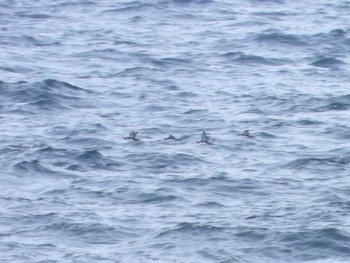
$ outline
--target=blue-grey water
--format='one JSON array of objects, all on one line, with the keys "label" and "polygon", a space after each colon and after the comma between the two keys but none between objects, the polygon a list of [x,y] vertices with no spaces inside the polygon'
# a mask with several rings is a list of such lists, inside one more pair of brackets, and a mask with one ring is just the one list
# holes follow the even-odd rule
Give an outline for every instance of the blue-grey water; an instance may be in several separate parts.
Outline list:
[{"label": "blue-grey water", "polygon": [[[95,262],[232,263],[310,262],[315,263],[350,262],[350,15],[350,2],[343,0],[326,1],[276,0],[118,0],[78,0],[36,1],[1,0],[0,9],[0,262],[11,263]],[[208,132],[211,144],[199,143],[202,131]],[[132,131],[136,131],[139,141],[123,140]],[[236,135],[247,128],[254,137],[247,138]],[[181,141],[164,140],[170,133]]]}]

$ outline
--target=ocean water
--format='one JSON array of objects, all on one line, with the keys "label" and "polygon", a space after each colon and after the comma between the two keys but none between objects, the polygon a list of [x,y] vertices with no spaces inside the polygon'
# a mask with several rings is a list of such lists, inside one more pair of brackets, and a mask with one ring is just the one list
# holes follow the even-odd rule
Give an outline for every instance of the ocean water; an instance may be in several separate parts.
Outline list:
[{"label": "ocean water", "polygon": [[[350,2],[343,0],[326,1],[274,0],[142,0],[138,1],[122,0],[67,0],[47,1],[3,0],[0,4],[0,241],[0,262],[9,263],[97,262],[232,263],[310,262],[315,263],[350,262],[350,57]],[[208,132],[211,144],[199,143],[202,131]],[[136,131],[139,141],[123,139],[132,131]],[[247,138],[236,135],[248,129],[254,137]],[[180,141],[163,140],[170,134]]]}]

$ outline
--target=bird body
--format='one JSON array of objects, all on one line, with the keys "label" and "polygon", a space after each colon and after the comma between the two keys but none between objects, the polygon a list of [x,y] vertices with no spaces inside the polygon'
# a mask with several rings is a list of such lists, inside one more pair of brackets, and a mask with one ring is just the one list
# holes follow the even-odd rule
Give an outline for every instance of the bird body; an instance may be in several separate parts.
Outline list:
[{"label": "bird body", "polygon": [[203,131],[201,136],[201,140],[199,141],[196,142],[198,143],[200,143],[213,144],[209,142],[209,138],[208,133],[207,133],[204,131]]},{"label": "bird body", "polygon": [[139,141],[138,137],[137,139],[136,136],[138,133],[134,131],[133,131],[131,132],[130,132],[128,137],[124,137],[124,139],[128,140],[129,139],[136,141]]},{"label": "bird body", "polygon": [[238,136],[245,137],[249,137],[250,138],[254,137],[254,136],[250,134],[249,130],[244,130],[243,133],[238,133]]}]

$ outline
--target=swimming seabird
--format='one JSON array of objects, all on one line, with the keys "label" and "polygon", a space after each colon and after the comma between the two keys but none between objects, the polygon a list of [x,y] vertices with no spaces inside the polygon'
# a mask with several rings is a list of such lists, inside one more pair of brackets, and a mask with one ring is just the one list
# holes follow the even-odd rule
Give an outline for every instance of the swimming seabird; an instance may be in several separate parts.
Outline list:
[{"label": "swimming seabird", "polygon": [[203,131],[201,136],[201,140],[196,142],[198,143],[202,143],[213,144],[209,142],[209,138],[208,133],[207,133],[204,131]]},{"label": "swimming seabird", "polygon": [[254,136],[250,134],[249,130],[244,130],[243,133],[238,133],[238,136],[246,137],[250,137],[250,138],[254,137]]},{"label": "swimming seabird", "polygon": [[164,138],[164,140],[174,140],[178,141],[180,139],[175,138],[173,135],[169,134],[168,137]]},{"label": "swimming seabird", "polygon": [[131,132],[130,132],[128,137],[124,137],[124,139],[130,139],[136,141],[140,140],[137,138],[136,139],[137,132],[133,131]]}]

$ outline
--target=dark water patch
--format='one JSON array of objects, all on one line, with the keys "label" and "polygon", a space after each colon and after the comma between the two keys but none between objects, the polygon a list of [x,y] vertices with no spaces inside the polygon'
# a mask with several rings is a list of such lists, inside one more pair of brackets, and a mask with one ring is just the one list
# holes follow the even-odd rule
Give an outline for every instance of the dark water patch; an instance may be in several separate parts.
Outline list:
[{"label": "dark water patch", "polygon": [[138,196],[136,202],[137,203],[141,202],[142,203],[162,203],[166,202],[166,203],[174,201],[178,199],[178,197],[177,196],[165,193],[161,193],[158,191],[154,192],[156,193],[144,193]]},{"label": "dark water patch", "polygon": [[[66,9],[67,7],[68,9],[66,10],[69,10],[69,8],[77,7],[82,6],[92,6],[90,7],[98,6],[98,2],[94,1],[89,1],[89,0],[81,2],[82,1],[69,1],[61,0],[63,1],[58,1],[54,3],[50,3],[50,7],[55,8],[59,8],[58,7]],[[55,10],[57,9],[53,9]]]},{"label": "dark water patch", "polygon": [[121,162],[114,161],[111,157],[107,157],[101,154],[99,151],[95,150],[87,150],[82,153],[76,156],[74,159],[78,161],[78,168],[81,169],[81,167],[90,167],[96,169],[112,170],[119,169],[122,164]]},{"label": "dark water patch", "polygon": [[39,100],[35,102],[31,103],[28,104],[28,105],[33,107],[32,113],[35,109],[39,109],[45,111],[51,111],[64,110],[68,110],[71,108],[69,107],[65,107],[59,103],[53,100],[47,99],[42,99],[44,100]]},{"label": "dark water patch", "polygon": [[199,207],[210,208],[215,208],[213,209],[217,208],[224,207],[224,205],[218,202],[210,201],[212,202],[205,202],[197,204],[195,205]]},{"label": "dark water patch", "polygon": [[34,179],[35,180],[38,176],[43,175],[51,178],[60,179],[71,178],[75,178],[76,176],[65,172],[53,170],[53,169],[46,167],[49,166],[45,164],[38,160],[33,160],[31,161],[23,161],[16,163],[13,167],[14,170],[16,174],[22,178]]},{"label": "dark water patch", "polygon": [[[45,159],[49,161],[54,166],[59,167],[63,167],[68,170],[73,171],[85,171],[92,168],[97,169],[112,170],[119,169],[122,164],[121,162],[113,160],[113,158],[102,155],[98,150],[87,150],[82,152],[77,150],[59,149],[48,146],[40,149],[34,152],[34,156],[36,156],[41,159]],[[23,164],[19,166],[23,168]],[[24,167],[27,167],[27,162]],[[35,164],[38,164],[36,160]]]},{"label": "dark water patch", "polygon": [[[283,97],[267,96],[260,96],[262,97],[254,96],[247,101],[250,102],[250,100],[259,101],[261,106],[258,108],[254,105],[248,112],[260,114],[268,113],[278,115],[282,113],[286,114],[302,112],[322,112],[336,110],[347,110],[350,104],[349,101],[349,95],[333,96],[336,94],[330,94],[322,96],[312,96],[308,94],[301,94],[286,94],[287,98]],[[315,120],[312,118],[307,119],[303,119],[292,122],[295,124],[306,126],[311,125],[320,125],[324,123],[320,120]],[[279,123],[283,123],[280,119]]]},{"label": "dark water patch", "polygon": [[180,92],[176,94],[176,97],[183,98],[189,98],[198,97],[198,94],[193,92],[189,92],[183,91],[184,92]]},{"label": "dark water patch", "polygon": [[350,95],[345,95],[341,96],[333,96],[329,98],[321,99],[319,100],[321,105],[318,107],[314,108],[314,111],[317,112],[336,111],[345,111],[349,109],[350,108],[350,104],[349,99],[350,99]]},{"label": "dark water patch", "polygon": [[[55,126],[50,129],[49,132],[50,135],[59,136],[65,136],[59,140],[64,141],[71,143],[75,143],[79,144],[81,143],[85,143],[85,145],[102,145],[108,141],[103,140],[96,137],[97,133],[99,135],[104,134],[110,130],[108,128],[98,123],[93,123],[87,122],[89,123],[77,123],[75,126],[71,127],[60,125]],[[87,135],[88,137],[82,137]],[[95,136],[91,138],[90,136]]]},{"label": "dark water patch", "polygon": [[212,0],[170,0],[168,1],[162,1],[163,5],[165,3],[171,3],[184,5],[195,4],[207,4],[215,2]]},{"label": "dark water patch", "polygon": [[242,194],[246,195],[255,196],[263,196],[267,198],[267,197],[271,195],[271,194],[266,187],[262,185],[259,181],[253,179],[231,180],[233,179],[229,180],[226,180],[226,182],[222,182],[213,184],[211,187],[211,191],[213,191],[216,195],[223,196],[241,196],[242,198]]},{"label": "dark water patch", "polygon": [[152,58],[154,59],[147,59],[146,61],[153,64],[154,65],[161,68],[170,68],[181,67],[179,68],[189,67],[194,68],[195,65],[194,65],[192,60],[187,58],[166,58],[158,59]]},{"label": "dark water patch", "polygon": [[197,109],[192,109],[185,111],[184,114],[195,115],[204,115],[208,113],[208,110],[207,109],[203,110]]},{"label": "dark water patch", "polygon": [[272,139],[277,138],[279,137],[274,134],[266,132],[260,132],[257,136],[264,138]]},{"label": "dark water patch", "polygon": [[128,2],[120,4],[121,7],[110,9],[105,10],[101,13],[104,14],[116,14],[120,13],[124,15],[127,14],[129,14],[135,12],[141,12],[149,10],[158,9],[158,6],[151,3],[148,3],[140,1],[130,1],[132,2]]},{"label": "dark water patch", "polygon": [[219,227],[207,224],[191,223],[187,222],[183,222],[178,224],[172,228],[170,229],[163,230],[162,232],[157,235],[157,238],[162,238],[167,237],[178,238],[181,236],[187,236],[198,237],[204,236],[207,238],[209,238],[219,233],[227,230],[227,228],[223,227]]},{"label": "dark water patch", "polygon": [[[67,142],[67,143],[76,144],[74,145],[88,146],[92,148],[107,149],[111,148],[111,142],[106,140],[96,138],[92,137],[83,138],[81,137],[68,137],[63,140]],[[93,134],[93,131],[89,131],[85,129],[78,134],[81,135],[81,133]],[[98,134],[97,130],[94,134]]]},{"label": "dark water patch", "polygon": [[244,54],[243,52],[228,52],[228,53],[221,55],[224,57],[228,59],[237,63],[248,65],[256,65],[275,66],[279,66],[284,65],[289,63],[291,62],[285,59],[270,58],[266,58],[261,56]]},{"label": "dark water patch", "polygon": [[313,66],[319,67],[330,68],[341,66],[345,64],[343,61],[332,57],[328,57],[330,58],[323,58],[316,61],[310,64]]},{"label": "dark water patch", "polygon": [[299,232],[281,235],[280,242],[286,244],[290,249],[298,251],[304,251],[301,253],[297,253],[300,255],[295,258],[303,259],[307,258],[312,259],[328,258],[336,255],[342,257],[348,257],[350,251],[350,247],[348,244],[350,240],[350,236],[347,232],[339,230],[335,228],[320,228],[322,229],[310,230],[302,230]]},{"label": "dark water patch", "polygon": [[57,232],[70,238],[75,238],[83,240],[87,243],[92,244],[114,244],[119,243],[126,238],[130,238],[132,236],[136,237],[138,235],[134,233],[125,231],[125,229],[107,225],[100,223],[77,223],[72,221],[66,220],[57,220],[59,221],[51,224],[46,224],[42,230],[49,233],[52,232]]},{"label": "dark water patch", "polygon": [[72,165],[68,165],[66,168],[67,170],[81,172],[86,172],[87,170],[80,166],[76,164],[70,164]]},{"label": "dark water patch", "polygon": [[270,44],[274,44],[281,45],[281,44],[291,46],[306,46],[308,43],[299,35],[287,34],[279,32],[268,32],[257,35],[255,38],[255,41],[262,43]]},{"label": "dark water patch", "polygon": [[156,169],[171,168],[175,169],[173,168],[187,167],[194,164],[199,164],[204,162],[202,159],[194,157],[194,156],[186,154],[164,154],[156,153],[148,152],[150,153],[132,154],[126,155],[126,159],[129,163],[133,163],[138,166],[146,167]]},{"label": "dark water patch", "polygon": [[113,76],[118,77],[141,77],[146,78],[147,76],[151,76],[156,73],[159,72],[164,72],[164,70],[160,68],[144,67],[131,67],[133,68],[128,68],[121,71],[113,75]]},{"label": "dark water patch", "polygon": [[29,14],[25,12],[16,12],[15,15],[21,18],[27,19],[27,18],[35,20],[44,20],[48,19],[53,18],[51,15],[45,14]]},{"label": "dark water patch", "polygon": [[58,167],[63,167],[69,171],[87,171],[87,169],[92,167],[94,168],[111,170],[115,169],[121,165],[119,162],[116,162],[106,157],[105,157],[96,150],[92,150],[83,152],[82,155],[78,150],[59,149],[48,146],[48,147],[43,148],[36,151],[33,153],[40,158],[49,160],[53,166]]},{"label": "dark water patch", "polygon": [[311,35],[310,38],[309,36],[311,42],[312,40],[314,44],[318,43],[322,41],[328,41],[328,43],[336,42],[340,40],[345,38],[347,33],[347,30],[344,30],[340,28],[336,29],[334,29],[328,32],[324,32]]},{"label": "dark water patch", "polygon": [[[110,204],[114,202],[114,193],[111,191],[106,190],[107,185],[101,189],[99,189],[95,186],[91,187],[84,187],[72,185],[68,190],[67,188],[67,193],[76,195],[81,197],[85,199],[96,200],[98,200],[106,204]],[[122,199],[118,197],[117,203],[119,203],[123,201]]]},{"label": "dark water patch", "polygon": [[[19,66],[3,67],[0,66],[0,70],[9,72],[14,73],[28,73],[33,71],[33,69],[28,68],[18,65]],[[5,84],[3,81],[2,84]]]},{"label": "dark water patch", "polygon": [[65,82],[61,82],[53,79],[48,79],[41,82],[31,83],[23,81],[15,83],[8,83],[0,82],[0,91],[3,95],[2,104],[17,104],[21,107],[23,107],[29,111],[41,110],[42,111],[49,111],[66,110],[70,108],[84,108],[90,106],[83,98],[91,93],[91,92]]},{"label": "dark water patch", "polygon": [[171,108],[168,106],[163,106],[151,104],[148,104],[143,107],[144,112],[166,112],[170,110]]},{"label": "dark water patch", "polygon": [[53,171],[45,167],[37,160],[32,160],[34,161],[22,161],[14,165],[14,168],[17,170],[24,172],[32,171],[41,173],[42,174],[53,174]]},{"label": "dark water patch", "polygon": [[350,103],[345,103],[333,102],[329,104],[315,109],[315,111],[319,112],[334,111],[345,111],[349,109],[350,107]]},{"label": "dark water patch", "polygon": [[54,148],[50,146],[46,146],[46,147],[39,149],[35,151],[35,154],[42,156],[53,158],[65,157],[70,158],[74,155],[74,152],[68,151],[70,150],[64,149]]},{"label": "dark water patch", "polygon": [[250,0],[249,2],[256,4],[267,5],[274,4],[278,3],[276,4],[284,4],[287,2],[284,0],[262,0],[264,1],[256,0]]},{"label": "dark water patch", "polygon": [[113,60],[113,61],[126,59],[128,57],[123,56],[123,54],[119,51],[115,49],[111,48],[107,48],[109,49],[104,49],[87,51],[78,53],[73,55],[74,57],[81,58],[86,58],[97,59],[95,58],[106,60]]},{"label": "dark water patch", "polygon": [[342,37],[346,36],[347,32],[345,30],[341,29],[334,29],[330,31],[329,34],[330,35],[336,37]]},{"label": "dark water patch", "polygon": [[308,119],[300,119],[302,120],[298,120],[294,122],[294,124],[302,126],[316,126],[323,125],[324,123],[324,122],[316,120]]},{"label": "dark water patch", "polygon": [[77,157],[77,159],[93,161],[101,160],[103,156],[103,155],[96,150],[90,150],[88,151],[87,151]]},{"label": "dark water patch", "polygon": [[267,228],[263,228],[255,227],[251,228],[245,227],[238,227],[236,232],[235,235],[237,237],[242,241],[250,242],[248,241],[258,242],[262,241],[267,238],[268,238],[269,233]]},{"label": "dark water patch", "polygon": [[21,220],[23,224],[30,225],[36,225],[41,224],[39,225],[46,224],[56,222],[59,218],[59,214],[57,213],[52,212],[50,213],[46,213],[34,214],[36,213],[32,211],[27,214],[21,217],[20,221]]},{"label": "dark water patch", "polygon": [[18,43],[21,45],[25,44],[26,47],[30,46],[35,47],[58,47],[62,45],[62,44],[60,41],[52,40],[49,38],[45,37],[45,38],[37,36],[33,37],[35,36],[23,35],[25,36],[17,37],[11,37],[13,38],[8,40],[10,40],[9,45],[11,42]]},{"label": "dark water patch", "polygon": [[283,167],[296,170],[303,169],[320,170],[324,170],[322,171],[329,170],[333,170],[334,168],[345,169],[344,165],[348,165],[349,164],[347,159],[345,159],[338,157],[323,157],[325,158],[317,157],[307,157],[303,158],[299,158],[295,160],[289,162]]},{"label": "dark water patch", "polygon": [[212,182],[208,179],[206,179],[198,177],[194,177],[190,178],[177,178],[164,180],[164,184],[172,186],[176,185],[180,185],[187,186],[192,188],[192,187],[209,185]]},{"label": "dark water patch", "polygon": [[[330,127],[327,128],[322,132],[324,135],[331,136],[334,138],[346,140],[349,140],[350,138],[349,127],[345,126],[338,125]],[[335,149],[331,151],[341,156],[344,155],[348,155],[347,151],[344,149]]]},{"label": "dark water patch", "polygon": [[125,39],[118,37],[117,36],[115,40],[114,40],[113,44],[118,46],[120,45],[124,45],[131,46],[135,47],[139,45],[136,41],[128,40],[130,39]]}]

